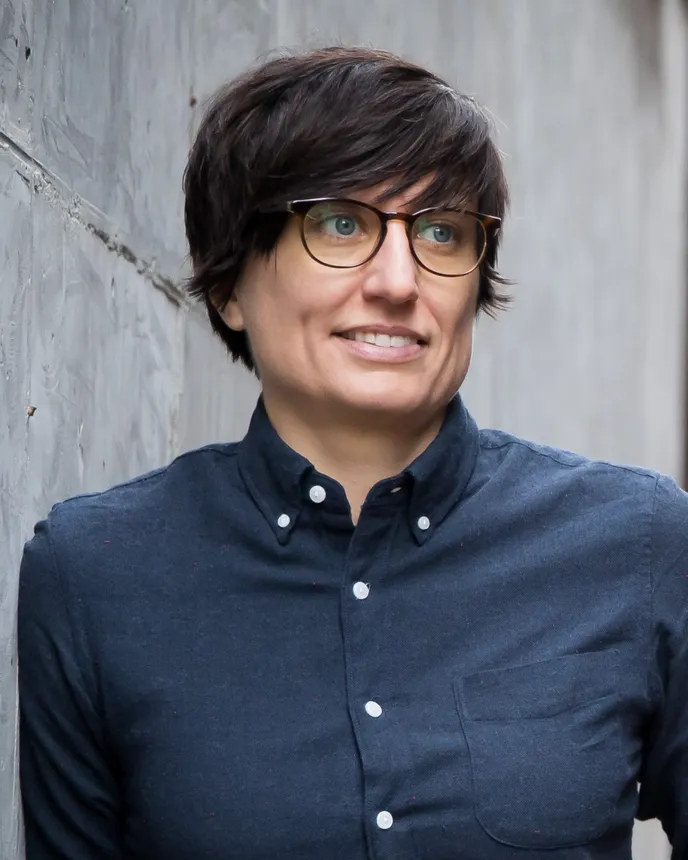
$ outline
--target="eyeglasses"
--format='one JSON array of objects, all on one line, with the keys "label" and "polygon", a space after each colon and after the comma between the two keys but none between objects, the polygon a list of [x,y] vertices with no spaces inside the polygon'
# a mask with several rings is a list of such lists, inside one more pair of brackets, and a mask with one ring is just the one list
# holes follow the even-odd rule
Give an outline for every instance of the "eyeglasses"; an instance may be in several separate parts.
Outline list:
[{"label": "eyeglasses", "polygon": [[317,198],[291,201],[283,205],[261,210],[265,212],[286,211],[301,217],[301,239],[307,253],[318,262],[331,268],[354,268],[365,264],[378,252],[386,237],[388,223],[393,220],[404,221],[411,252],[418,265],[430,272],[444,277],[458,277],[468,275],[481,264],[490,242],[496,235],[501,224],[501,218],[470,211],[446,208],[427,208],[414,213],[384,212],[369,204],[342,198]]}]

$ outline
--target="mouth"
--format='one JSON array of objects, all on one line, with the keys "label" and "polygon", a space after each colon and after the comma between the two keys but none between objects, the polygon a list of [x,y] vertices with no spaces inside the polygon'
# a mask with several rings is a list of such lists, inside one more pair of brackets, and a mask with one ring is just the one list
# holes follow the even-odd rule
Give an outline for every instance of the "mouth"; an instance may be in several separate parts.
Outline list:
[{"label": "mouth", "polygon": [[396,364],[412,362],[424,354],[429,341],[410,329],[400,329],[396,327],[381,331],[377,329],[360,329],[344,331],[335,333],[336,338],[346,349],[349,354],[360,360],[377,363]]},{"label": "mouth", "polygon": [[337,333],[337,336],[349,340],[372,345],[383,348],[401,348],[415,346],[423,346],[427,345],[427,340],[415,333],[406,331],[402,332],[384,332],[372,330],[367,331],[361,330],[355,330],[353,331],[346,331]]}]

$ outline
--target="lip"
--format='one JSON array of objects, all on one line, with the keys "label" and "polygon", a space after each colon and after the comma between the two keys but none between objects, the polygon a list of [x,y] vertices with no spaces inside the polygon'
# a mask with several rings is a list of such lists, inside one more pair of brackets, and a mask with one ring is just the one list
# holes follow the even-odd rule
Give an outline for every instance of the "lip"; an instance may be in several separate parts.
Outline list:
[{"label": "lip", "polygon": [[359,332],[371,332],[393,336],[401,336],[411,338],[420,342],[420,345],[427,345],[429,339],[416,331],[404,326],[370,323],[368,324],[358,325],[337,331],[335,334],[341,337],[347,334]]},{"label": "lip", "polygon": [[[415,343],[400,347],[382,347],[362,341],[356,341],[340,335],[335,335],[335,339],[349,354],[368,361],[389,364],[398,364],[411,362],[419,357],[428,348],[426,343]],[[390,331],[382,331],[378,329],[366,329],[369,331],[373,330],[383,334],[399,334],[410,337],[418,337],[415,333],[404,333],[400,330]]]}]

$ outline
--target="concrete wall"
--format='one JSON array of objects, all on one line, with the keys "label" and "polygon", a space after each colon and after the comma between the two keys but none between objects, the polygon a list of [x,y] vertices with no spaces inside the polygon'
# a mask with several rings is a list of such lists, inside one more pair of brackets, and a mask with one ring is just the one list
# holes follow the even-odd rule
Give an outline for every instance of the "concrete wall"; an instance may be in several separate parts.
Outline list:
[{"label": "concrete wall", "polygon": [[[483,320],[465,397],[479,421],[595,455],[644,464],[681,476],[685,438],[686,12],[680,0],[436,0],[423,2],[284,0],[0,0],[0,557],[0,857],[12,860],[20,853],[16,775],[16,707],[13,634],[17,567],[23,542],[54,500],[82,490],[93,490],[164,463],[178,451],[210,440],[240,437],[256,397],[255,381],[229,363],[198,312],[186,307],[175,286],[184,270],[180,180],[191,132],[203,100],[216,86],[272,47],[352,40],[397,50],[431,66],[486,103],[497,117],[514,197],[502,267],[518,280],[516,305],[497,323]],[[662,842],[652,827],[639,831],[635,855],[651,860],[663,857]]]}]

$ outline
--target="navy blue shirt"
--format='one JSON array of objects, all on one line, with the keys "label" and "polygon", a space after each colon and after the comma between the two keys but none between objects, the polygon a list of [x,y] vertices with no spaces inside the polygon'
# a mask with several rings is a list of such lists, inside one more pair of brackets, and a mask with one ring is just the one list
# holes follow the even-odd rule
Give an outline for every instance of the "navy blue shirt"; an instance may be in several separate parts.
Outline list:
[{"label": "navy blue shirt", "polygon": [[688,497],[672,480],[644,470],[597,462],[477,427],[457,396],[437,438],[403,473],[378,483],[369,493],[354,529],[343,488],[281,442],[260,402],[242,443],[218,444],[182,455],[167,467],[113,489],[58,504],[27,545],[20,576],[19,643],[21,710],[21,774],[26,820],[27,860],[268,860],[629,860],[633,817],[660,817],[673,844],[675,860],[688,859]]}]

